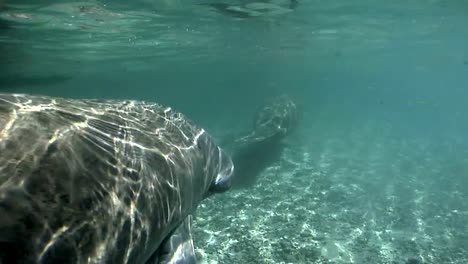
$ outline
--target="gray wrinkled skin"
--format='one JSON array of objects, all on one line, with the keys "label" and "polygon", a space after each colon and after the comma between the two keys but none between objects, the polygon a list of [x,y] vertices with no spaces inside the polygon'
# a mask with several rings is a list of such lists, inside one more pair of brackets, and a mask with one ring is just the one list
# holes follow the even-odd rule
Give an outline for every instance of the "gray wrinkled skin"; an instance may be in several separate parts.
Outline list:
[{"label": "gray wrinkled skin", "polygon": [[22,95],[0,94],[0,263],[144,263],[157,252],[164,239],[184,221],[188,215],[192,214],[201,200],[215,192],[220,192],[229,188],[234,165],[203,129],[198,128],[181,114],[157,104],[133,101],[110,101],[80,100]]}]

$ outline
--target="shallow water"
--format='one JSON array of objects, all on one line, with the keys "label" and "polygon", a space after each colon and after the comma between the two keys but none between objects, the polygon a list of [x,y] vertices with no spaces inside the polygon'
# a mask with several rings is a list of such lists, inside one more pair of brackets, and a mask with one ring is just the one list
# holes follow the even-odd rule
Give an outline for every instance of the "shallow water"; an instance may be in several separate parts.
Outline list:
[{"label": "shallow water", "polygon": [[[468,194],[466,190],[468,175],[467,113],[468,57],[467,4],[463,1],[414,0],[410,1],[301,1],[294,10],[288,10],[289,2],[275,1],[269,12],[248,18],[232,17],[207,6],[196,5],[210,1],[147,1],[122,1],[22,1],[6,2],[0,17],[0,92],[22,92],[80,98],[127,98],[148,100],[170,105],[189,116],[220,139],[233,131],[241,131],[249,126],[255,110],[269,97],[283,93],[289,94],[301,107],[302,117],[298,129],[285,140],[286,148],[280,159],[263,172],[254,186],[247,190],[234,190],[212,197],[199,207],[195,224],[194,241],[198,252],[206,262],[229,263],[467,263],[468,253],[464,246],[468,241]],[[234,0],[225,2],[240,5]]]}]

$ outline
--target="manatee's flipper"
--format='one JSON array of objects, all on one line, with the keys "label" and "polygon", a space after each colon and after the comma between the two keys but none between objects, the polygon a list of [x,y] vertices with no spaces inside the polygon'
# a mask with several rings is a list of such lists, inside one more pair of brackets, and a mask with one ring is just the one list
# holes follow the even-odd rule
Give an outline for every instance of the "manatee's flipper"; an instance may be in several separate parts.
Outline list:
[{"label": "manatee's flipper", "polygon": [[197,263],[193,245],[191,230],[192,218],[190,214],[173,233],[166,240],[161,246],[158,253],[159,255],[158,259],[154,264],[195,264]]}]

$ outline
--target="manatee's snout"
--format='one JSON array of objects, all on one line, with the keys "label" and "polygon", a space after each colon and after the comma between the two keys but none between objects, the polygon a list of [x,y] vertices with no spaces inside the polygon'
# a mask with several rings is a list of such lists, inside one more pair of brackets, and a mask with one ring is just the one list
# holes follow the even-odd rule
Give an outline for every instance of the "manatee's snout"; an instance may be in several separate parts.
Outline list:
[{"label": "manatee's snout", "polygon": [[218,147],[218,152],[219,156],[218,163],[219,161],[217,174],[214,180],[214,182],[211,189],[212,192],[217,192],[217,193],[226,191],[227,190],[231,187],[232,182],[232,178],[234,171],[234,165],[229,155],[226,154],[222,149]]}]

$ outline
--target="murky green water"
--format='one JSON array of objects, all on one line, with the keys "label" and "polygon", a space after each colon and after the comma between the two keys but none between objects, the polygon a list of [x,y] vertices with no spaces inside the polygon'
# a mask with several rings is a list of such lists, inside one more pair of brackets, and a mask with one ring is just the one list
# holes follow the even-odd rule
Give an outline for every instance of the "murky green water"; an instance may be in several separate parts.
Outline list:
[{"label": "murky green water", "polygon": [[78,98],[129,98],[163,103],[185,113],[221,140],[229,133],[243,130],[250,126],[255,110],[269,97],[284,93],[289,94],[301,108],[300,127],[284,141],[286,146],[280,158],[262,172],[256,184],[249,189],[232,190],[209,199],[198,209],[195,224],[195,245],[204,262],[223,263],[467,263],[468,254],[464,247],[468,241],[468,192],[467,98],[468,94],[468,4],[463,1],[301,1],[293,8],[288,0],[259,3],[247,1],[224,1],[231,9],[221,8],[216,1],[81,1],[6,1],[0,14],[0,92],[20,92]]}]

